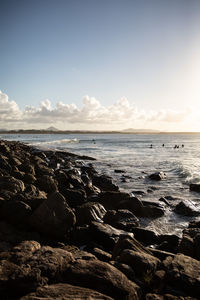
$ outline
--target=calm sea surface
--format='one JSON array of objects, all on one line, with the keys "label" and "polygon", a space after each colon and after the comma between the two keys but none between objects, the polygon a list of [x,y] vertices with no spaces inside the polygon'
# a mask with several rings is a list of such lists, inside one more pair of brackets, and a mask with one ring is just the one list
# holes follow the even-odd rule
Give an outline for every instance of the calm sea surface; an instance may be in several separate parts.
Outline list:
[{"label": "calm sea surface", "polygon": [[[70,134],[66,135],[56,134],[33,134],[17,134],[13,135],[9,134],[1,134],[1,139],[20,141],[33,145],[40,148],[64,150],[79,154],[91,156],[98,160],[94,163],[99,172],[111,175],[122,190],[129,192],[138,191],[138,190],[146,192],[142,199],[153,201],[159,201],[160,197],[173,196],[176,200],[170,200],[171,208],[165,207],[166,212],[164,217],[158,219],[153,221],[144,221],[147,227],[158,232],[170,233],[175,232],[179,234],[191,218],[181,217],[174,213],[172,209],[182,198],[194,207],[200,207],[200,194],[189,191],[189,183],[200,183],[200,134],[94,134]],[[155,182],[148,179],[148,175],[156,171],[161,171],[165,172],[167,176],[166,180],[159,182]],[[116,168],[125,171],[125,173],[115,173]],[[154,189],[151,193],[147,192],[148,189]],[[175,145],[179,145],[179,148],[174,148]],[[152,143],[152,148],[149,147]]]}]

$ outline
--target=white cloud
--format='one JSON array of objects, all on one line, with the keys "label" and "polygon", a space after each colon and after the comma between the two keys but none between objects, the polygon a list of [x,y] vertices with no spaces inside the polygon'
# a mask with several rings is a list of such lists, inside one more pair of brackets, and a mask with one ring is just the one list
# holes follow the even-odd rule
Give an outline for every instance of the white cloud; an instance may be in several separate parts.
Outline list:
[{"label": "white cloud", "polygon": [[[27,106],[24,110],[20,110],[16,102],[9,100],[7,95],[0,92],[0,125],[8,128],[10,122],[15,123],[15,127],[32,128],[42,128],[43,125],[48,124],[52,124],[62,129],[68,128],[73,125],[80,129],[95,129],[99,125],[102,130],[107,129],[125,128],[130,125],[133,126],[138,125],[143,126],[144,129],[147,125],[154,129],[159,124],[184,122],[191,113],[189,109],[178,111],[169,110],[153,111],[146,112],[148,111],[141,110],[131,103],[124,97],[120,99],[115,103],[109,106],[102,106],[100,102],[96,98],[87,96],[83,97],[83,104],[81,108],[79,108],[74,104],[67,104],[60,101],[53,108],[50,100],[47,99],[41,102],[38,107],[31,106]],[[94,125],[94,127],[88,126],[90,125]]]},{"label": "white cloud", "polygon": [[8,100],[8,96],[0,91],[0,122],[4,122],[7,120],[11,121],[16,120],[18,120],[21,116],[21,112],[19,109],[18,105],[14,101],[10,101]]}]

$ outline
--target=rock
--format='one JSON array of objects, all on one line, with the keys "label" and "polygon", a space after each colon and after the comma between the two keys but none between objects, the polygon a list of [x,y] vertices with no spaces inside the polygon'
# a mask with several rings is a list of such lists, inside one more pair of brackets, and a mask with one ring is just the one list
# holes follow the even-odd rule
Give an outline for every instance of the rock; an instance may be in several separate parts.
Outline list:
[{"label": "rock", "polygon": [[16,193],[19,192],[23,192],[25,188],[24,185],[24,183],[22,181],[10,176],[3,176],[5,177],[0,177],[0,189],[2,190],[6,190],[10,192]]},{"label": "rock", "polygon": [[190,204],[187,202],[181,201],[180,203],[176,205],[175,210],[176,213],[186,216],[196,216],[200,214],[200,210],[199,212],[198,210],[194,205]]},{"label": "rock", "polygon": [[139,287],[133,282],[129,281],[125,275],[117,269],[109,264],[98,260],[92,260],[88,261],[84,260],[78,260],[71,264],[65,274],[65,279],[64,277],[65,282],[72,284],[78,284],[80,286],[88,288],[95,288],[95,290],[99,292],[109,296],[115,299],[115,300],[128,299],[134,300],[139,299],[138,292],[139,294]]},{"label": "rock", "polygon": [[77,224],[79,225],[90,224],[92,221],[101,222],[106,212],[105,208],[99,203],[91,202],[87,202],[89,203],[84,204],[81,206],[77,207],[76,212]]},{"label": "rock", "polygon": [[193,239],[189,236],[187,235],[183,235],[183,236],[178,247],[178,248],[177,252],[192,257],[194,257],[194,243]]},{"label": "rock", "polygon": [[35,169],[33,165],[29,163],[24,163],[20,165],[19,164],[19,168],[18,166],[19,170],[25,173],[31,174],[31,175],[35,176]]},{"label": "rock", "polygon": [[93,248],[93,249],[89,251],[93,254],[100,260],[105,262],[109,262],[110,261],[112,257],[111,254],[99,248],[95,248],[97,247]]},{"label": "rock", "polygon": [[40,274],[39,270],[32,270],[31,271],[30,266],[26,265],[19,266],[11,262],[6,260],[2,260],[1,262],[0,260],[0,289],[1,299],[15,299],[17,298],[33,291],[39,286],[45,283],[41,277]]},{"label": "rock", "polygon": [[116,211],[114,210],[108,210],[103,219],[105,223],[109,224],[114,227],[120,229],[122,229],[126,231],[131,231],[133,227],[139,226],[139,220],[133,213],[128,210],[124,209],[120,209]]},{"label": "rock", "polygon": [[150,179],[160,181],[158,180],[162,180],[166,178],[166,174],[163,172],[157,172],[155,173],[154,173],[150,175],[149,176]]},{"label": "rock", "polygon": [[99,195],[99,202],[106,208],[104,209],[110,210],[127,209],[137,216],[141,216],[142,212],[143,206],[142,202],[137,198],[132,196],[133,195],[123,192],[104,192],[100,194]]},{"label": "rock", "polygon": [[200,262],[188,256],[186,256],[182,254],[178,254],[173,257],[175,258],[168,257],[163,263],[165,267],[166,273],[166,278],[167,284],[173,288],[174,290],[178,290],[180,296],[180,290],[188,296],[199,297],[200,293]]},{"label": "rock", "polygon": [[142,243],[147,246],[148,245],[156,244],[158,241],[158,236],[154,231],[143,228],[138,227],[134,227],[136,228],[133,228],[132,232],[133,232],[136,239]]},{"label": "rock", "polygon": [[50,285],[38,288],[35,292],[27,295],[19,299],[22,300],[31,300],[35,299],[55,300],[53,299],[60,300],[67,300],[72,299],[70,300],[78,299],[76,300],[87,299],[110,300],[113,300],[113,298],[109,297],[91,289],[83,288],[84,287],[75,286],[65,283],[57,283],[59,284]]},{"label": "rock", "polygon": [[114,172],[117,173],[125,173],[126,171],[118,169],[115,169]]},{"label": "rock", "polygon": [[73,212],[66,202],[64,197],[58,192],[54,192],[54,193],[49,195],[47,199],[35,210],[30,218],[30,225],[39,232],[52,238],[59,239],[64,239],[67,233],[76,222],[76,218]]},{"label": "rock", "polygon": [[119,189],[119,187],[113,183],[111,177],[104,175],[99,176],[95,175],[92,176],[92,181],[93,185],[97,186],[100,190],[105,191],[118,191]]},{"label": "rock", "polygon": [[123,251],[127,249],[132,250],[137,252],[151,255],[152,254],[150,250],[145,247],[141,244],[133,237],[121,235],[118,240],[113,250],[112,257],[113,260],[116,260],[117,257],[120,256]]},{"label": "rock", "polygon": [[11,244],[11,245],[15,245],[25,240],[39,240],[40,238],[41,237],[37,234],[39,233],[29,231],[27,232],[21,229],[19,230],[11,225],[5,222],[1,221],[0,224],[0,241],[5,241]]},{"label": "rock", "polygon": [[47,192],[45,193],[50,193],[56,191],[57,189],[57,185],[58,185],[57,183],[52,176],[47,175],[43,175],[43,176],[37,179],[36,184],[40,190]]},{"label": "rock", "polygon": [[75,208],[85,203],[87,199],[86,197],[86,193],[84,189],[76,189],[74,190],[63,187],[59,189],[60,193],[65,197],[67,201],[70,206],[70,207]]},{"label": "rock", "polygon": [[7,174],[10,174],[12,169],[11,165],[9,164],[6,158],[7,157],[3,158],[1,155],[0,160],[0,169],[6,171]]},{"label": "rock", "polygon": [[190,185],[189,188],[190,186],[190,191],[200,192],[200,184],[190,184]]},{"label": "rock", "polygon": [[120,235],[123,235],[133,237],[133,234],[122,230],[117,229],[107,224],[104,224],[96,222],[92,222],[90,226],[92,236],[92,240],[96,242],[98,244],[103,246],[105,250],[110,251],[112,251],[114,246],[118,239]]},{"label": "rock", "polygon": [[124,263],[132,267],[134,271],[139,277],[140,278],[144,280],[144,278],[145,274],[150,273],[154,273],[160,264],[160,260],[149,254],[143,252],[143,253],[135,251],[129,249],[124,249],[116,260],[119,262]]},{"label": "rock", "polygon": [[4,201],[3,205],[2,205],[0,213],[0,217],[7,222],[14,225],[25,224],[28,218],[31,214],[32,212],[31,207],[27,204],[21,201],[14,201],[10,200],[8,201]]},{"label": "rock", "polygon": [[170,252],[175,253],[177,252],[178,244],[179,246],[180,239],[177,235],[173,234],[170,235],[166,234],[161,234],[163,235],[159,235],[159,237],[157,243],[160,244],[157,248],[158,249]]},{"label": "rock", "polygon": [[33,174],[25,173],[23,177],[23,181],[28,184],[34,184],[35,183],[37,179],[36,178]]},{"label": "rock", "polygon": [[166,259],[166,258],[170,256],[170,257],[174,257],[176,255],[173,253],[157,249],[151,248],[146,248],[150,250],[154,257],[156,257],[160,260],[162,261]]},{"label": "rock", "polygon": [[141,210],[140,215],[141,217],[152,218],[158,218],[163,216],[164,214],[164,210],[163,208],[151,205],[147,205],[149,206],[143,206]]},{"label": "rock", "polygon": [[191,228],[200,228],[200,221],[198,220],[193,221],[189,222],[189,223],[188,227]]}]

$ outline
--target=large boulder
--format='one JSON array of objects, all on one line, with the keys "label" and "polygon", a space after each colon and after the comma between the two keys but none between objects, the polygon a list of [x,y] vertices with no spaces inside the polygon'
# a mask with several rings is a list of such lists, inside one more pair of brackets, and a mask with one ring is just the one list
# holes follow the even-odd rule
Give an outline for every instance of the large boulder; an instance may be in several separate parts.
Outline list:
[{"label": "large boulder", "polygon": [[189,203],[185,201],[180,201],[182,202],[178,202],[180,203],[176,205],[175,210],[176,213],[186,216],[195,216],[200,215],[200,211],[192,204]]},{"label": "large boulder", "polygon": [[139,287],[133,282],[129,281],[127,277],[121,272],[117,269],[109,264],[98,260],[91,260],[89,261],[80,259],[70,264],[65,274],[64,281],[71,284],[75,284],[83,287],[95,289],[97,291],[112,297],[116,300],[127,299],[134,300],[139,299],[138,295],[139,291]]},{"label": "large boulder", "polygon": [[99,203],[91,202],[87,202],[89,203],[84,204],[76,209],[76,213],[77,223],[79,225],[89,224],[93,221],[102,222],[102,218],[103,218],[106,212],[105,208]]},{"label": "large boulder", "polygon": [[169,257],[167,257],[165,261],[163,263],[165,267],[166,273],[166,278],[168,285],[169,285],[175,290],[181,291],[187,295],[189,296],[193,296],[198,298],[200,294],[200,261],[198,261],[188,256],[186,256],[182,254],[178,254],[173,257],[175,258]]},{"label": "large boulder", "polygon": [[128,209],[129,210],[134,214],[137,216],[141,216],[142,212],[142,210],[144,206],[141,201],[136,197],[135,197],[131,194],[130,194],[123,192],[119,192],[111,191],[113,192],[107,191],[109,192],[102,192],[99,196],[99,202],[108,210]]},{"label": "large boulder", "polygon": [[76,285],[72,285],[65,283],[59,283],[57,284],[47,285],[43,287],[39,287],[36,291],[25,296],[19,299],[22,300],[31,300],[35,299],[36,300],[42,299],[47,300],[69,300],[80,299],[78,300],[87,299],[108,300],[112,300],[114,299],[110,297],[96,291],[92,289],[84,288]]},{"label": "large boulder", "polygon": [[103,219],[105,223],[109,224],[114,227],[120,229],[126,230],[127,231],[131,231],[133,227],[139,226],[139,220],[133,213],[128,210],[124,209],[120,209],[116,211],[114,210],[109,210],[105,215]]},{"label": "large boulder", "polygon": [[160,264],[160,260],[152,255],[148,254],[143,252],[143,253],[137,251],[129,250],[131,249],[126,249],[124,250],[123,250],[117,259],[118,262],[124,263],[132,267],[134,271],[140,278],[144,279],[145,274],[150,273],[154,273]]},{"label": "large boulder", "polygon": [[100,189],[100,190],[105,191],[118,191],[119,189],[119,187],[112,182],[112,178],[108,176],[104,175],[93,175],[92,178],[92,183]]},{"label": "large boulder", "polygon": [[93,242],[94,241],[98,244],[102,246],[108,251],[112,251],[115,244],[120,236],[121,235],[123,235],[133,237],[133,235],[132,233],[117,229],[107,224],[103,224],[98,222],[92,222],[90,226],[91,234]]},{"label": "large boulder", "polygon": [[76,219],[75,215],[72,210],[66,202],[64,197],[58,192],[54,192],[54,193],[49,195],[47,199],[35,210],[29,220],[31,226],[39,232],[52,238],[59,239],[64,239],[67,233],[72,227],[76,223]]}]

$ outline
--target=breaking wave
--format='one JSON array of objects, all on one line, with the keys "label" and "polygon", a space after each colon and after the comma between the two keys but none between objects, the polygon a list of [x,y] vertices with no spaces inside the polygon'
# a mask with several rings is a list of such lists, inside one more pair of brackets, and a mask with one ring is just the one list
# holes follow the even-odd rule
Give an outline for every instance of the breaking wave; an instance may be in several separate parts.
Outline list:
[{"label": "breaking wave", "polygon": [[72,139],[63,139],[59,140],[47,141],[37,142],[31,143],[36,146],[52,145],[62,145],[74,143],[79,143],[79,140],[76,138]]}]

